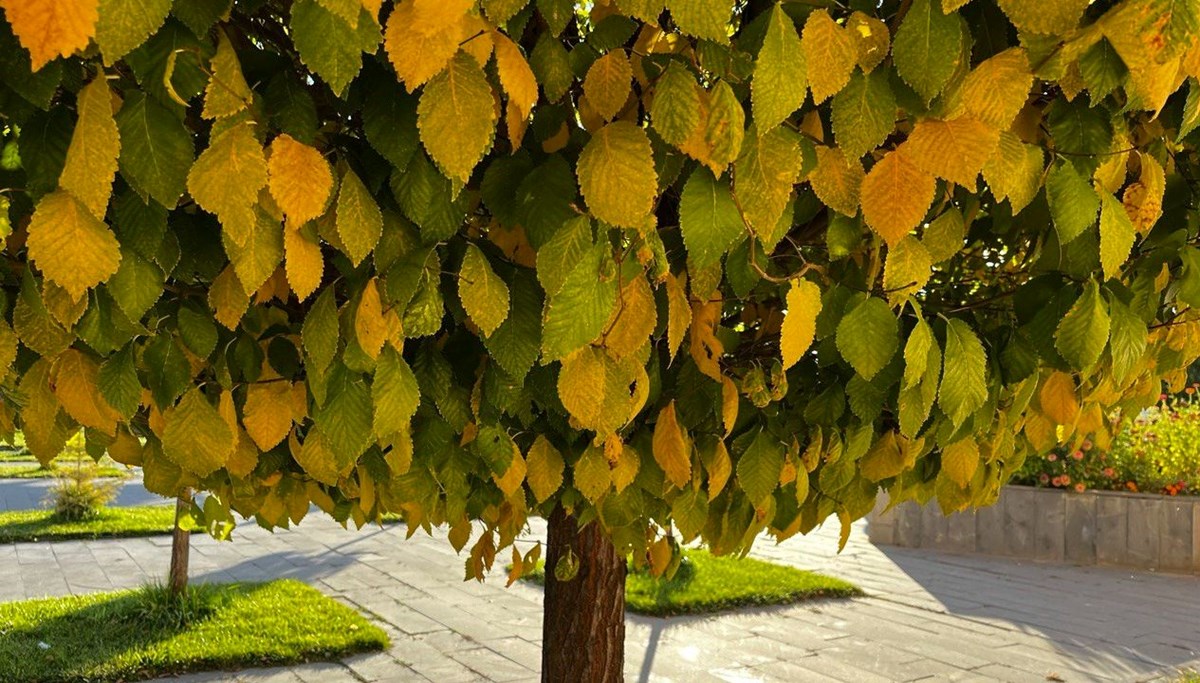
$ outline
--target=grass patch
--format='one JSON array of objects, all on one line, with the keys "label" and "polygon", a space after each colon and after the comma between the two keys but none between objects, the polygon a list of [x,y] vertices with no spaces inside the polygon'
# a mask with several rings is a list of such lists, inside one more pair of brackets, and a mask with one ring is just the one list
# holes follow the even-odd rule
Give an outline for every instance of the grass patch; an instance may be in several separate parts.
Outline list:
[{"label": "grass patch", "polygon": [[56,518],[51,510],[32,510],[0,512],[0,543],[127,537],[154,535],[170,532],[174,524],[174,505],[103,508],[95,518],[79,521],[63,521]]},{"label": "grass patch", "polygon": [[[862,591],[849,582],[819,574],[756,559],[713,555],[704,550],[687,549],[675,577],[668,579],[651,577],[646,571],[630,570],[626,580],[626,607],[631,612],[653,616],[711,613],[745,607],[789,604],[809,599],[860,596]],[[538,569],[522,579],[544,586],[544,568],[540,563]]]},{"label": "grass patch", "polygon": [[[48,468],[44,468],[35,461],[27,464],[11,462],[0,464],[0,478],[23,479],[52,478],[62,476],[75,467],[75,465],[60,464],[56,461]],[[130,471],[124,467],[108,465],[89,465],[83,465],[83,469],[91,471],[95,477],[104,478],[125,478],[130,476]]]},{"label": "grass patch", "polygon": [[294,580],[194,586],[180,606],[168,601],[162,588],[148,587],[138,590],[0,603],[0,680],[10,683],[73,681],[127,681],[190,672],[335,659],[352,653],[385,648],[389,645],[387,635],[353,610]]}]

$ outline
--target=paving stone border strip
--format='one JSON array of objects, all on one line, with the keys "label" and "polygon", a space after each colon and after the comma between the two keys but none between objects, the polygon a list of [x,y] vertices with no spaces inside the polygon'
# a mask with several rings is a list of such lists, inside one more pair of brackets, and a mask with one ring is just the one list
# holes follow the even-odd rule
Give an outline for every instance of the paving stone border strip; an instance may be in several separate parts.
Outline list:
[{"label": "paving stone border strip", "polygon": [[909,501],[885,512],[886,499],[868,516],[867,536],[875,544],[1002,556],[1079,565],[1114,565],[1141,569],[1200,575],[1200,498],[1103,491],[1076,492],[1063,490],[1011,485],[1004,488],[997,503],[991,507],[944,516],[934,503],[923,507]]}]

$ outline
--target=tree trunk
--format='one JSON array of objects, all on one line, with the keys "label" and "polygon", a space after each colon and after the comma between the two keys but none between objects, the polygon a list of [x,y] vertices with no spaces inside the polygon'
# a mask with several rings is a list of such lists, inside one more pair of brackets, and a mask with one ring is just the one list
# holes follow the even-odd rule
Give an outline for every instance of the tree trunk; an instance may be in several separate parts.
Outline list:
[{"label": "tree trunk", "polygon": [[175,525],[172,532],[172,544],[168,583],[169,593],[174,597],[181,597],[187,588],[188,578],[188,567],[190,543],[190,532],[180,528],[180,521],[189,513],[192,496],[191,490],[185,488],[176,499]]},{"label": "tree trunk", "polygon": [[[603,683],[623,680],[625,625],[624,621],[626,562],[595,522],[579,530],[574,519],[558,506],[550,516],[545,569],[546,585],[543,623],[542,682]],[[570,549],[578,559],[578,572],[570,581],[558,581],[554,574],[560,557],[567,556]]]}]

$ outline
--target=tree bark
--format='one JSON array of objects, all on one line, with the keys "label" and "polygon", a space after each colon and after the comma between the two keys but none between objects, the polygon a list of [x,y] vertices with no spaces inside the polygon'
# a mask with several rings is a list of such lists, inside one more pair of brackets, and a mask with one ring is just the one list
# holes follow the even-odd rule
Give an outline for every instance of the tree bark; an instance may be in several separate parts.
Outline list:
[{"label": "tree bark", "polygon": [[191,490],[185,488],[176,499],[175,525],[172,532],[172,544],[168,582],[169,593],[174,597],[181,597],[186,590],[188,581],[188,569],[190,542],[190,532],[180,528],[180,521],[188,514],[191,504],[192,494]]},{"label": "tree bark", "polygon": [[[542,682],[602,683],[623,681],[625,629],[624,621],[626,562],[595,522],[579,530],[574,518],[558,506],[550,516],[545,569],[546,584],[543,623]],[[572,550],[579,562],[577,574],[570,581],[558,581],[554,574],[559,559]]]}]

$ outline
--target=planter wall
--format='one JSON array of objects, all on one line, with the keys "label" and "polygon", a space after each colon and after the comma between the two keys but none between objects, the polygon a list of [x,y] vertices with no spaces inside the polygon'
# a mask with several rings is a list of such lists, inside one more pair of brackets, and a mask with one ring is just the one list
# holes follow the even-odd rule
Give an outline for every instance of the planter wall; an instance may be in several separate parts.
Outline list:
[{"label": "planter wall", "polygon": [[935,503],[924,507],[908,501],[885,513],[881,504],[868,517],[868,537],[875,544],[997,555],[1043,561],[1087,565],[1113,565],[1200,575],[1200,498],[1097,491],[1078,493],[1057,489],[1007,486],[994,506],[944,517]]}]

